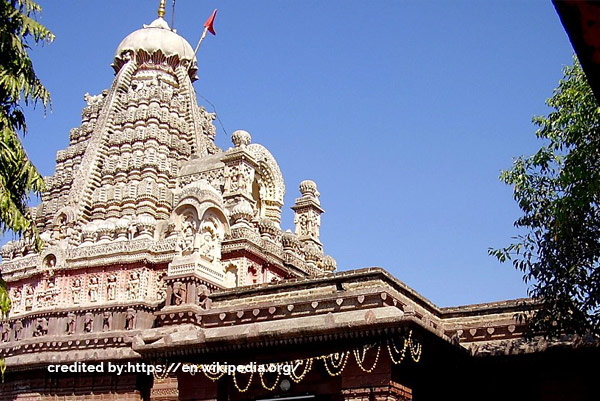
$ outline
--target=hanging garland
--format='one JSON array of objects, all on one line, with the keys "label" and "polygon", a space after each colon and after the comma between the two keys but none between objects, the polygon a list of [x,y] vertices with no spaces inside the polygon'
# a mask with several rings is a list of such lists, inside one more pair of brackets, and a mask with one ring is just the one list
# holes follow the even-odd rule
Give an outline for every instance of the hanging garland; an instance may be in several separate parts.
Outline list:
[{"label": "hanging garland", "polygon": [[[327,372],[331,376],[336,376],[340,375],[343,371],[347,363],[350,352],[351,351],[347,351],[342,353],[334,353],[318,357],[323,360],[324,366]],[[337,372],[333,372],[330,368],[327,362],[329,360],[333,369],[338,369]]]},{"label": "hanging garland", "polygon": [[[396,365],[400,364],[403,360],[405,356],[406,352],[407,344],[408,344],[406,339],[403,341],[404,345],[401,351],[398,350],[395,343],[393,339],[389,339],[387,342],[387,347],[390,358],[392,362]],[[399,355],[399,359],[396,359],[398,355]],[[393,348],[394,352],[393,354],[392,350]],[[395,352],[396,356],[393,356]]]},{"label": "hanging garland", "polygon": [[234,385],[239,392],[245,392],[249,389],[253,379],[254,373],[252,370],[250,373],[250,377],[248,381],[247,385],[244,389],[240,388],[237,382],[236,376],[236,372],[234,371],[232,375]]},{"label": "hanging garland", "polygon": [[[314,360],[321,360],[327,373],[332,377],[341,375],[347,364],[351,353],[353,354],[357,365],[363,372],[370,373],[374,371],[380,358],[382,342],[376,344],[366,345],[362,347],[342,352],[337,352],[324,355],[291,361],[286,363],[297,367],[290,371],[289,377],[296,383],[301,382],[312,369]],[[411,358],[415,363],[419,362],[422,355],[422,344],[412,339],[412,329],[407,338],[402,339],[402,346],[398,347],[394,338],[389,338],[385,342],[391,362],[396,365],[401,364],[408,352]],[[277,371],[277,376],[271,386],[268,386],[264,378],[265,373],[269,372],[267,366],[273,364],[263,364],[259,365],[255,365],[259,374],[261,386],[268,391],[273,391],[279,383],[282,375],[280,370]],[[249,378],[245,387],[241,389],[236,376],[236,369],[232,373],[234,386],[241,393],[248,391],[252,383],[255,371],[251,369]],[[205,376],[213,382],[218,380],[226,374],[227,370],[221,370],[217,373],[206,369],[202,369]],[[376,347],[376,351],[374,352],[373,361],[370,367],[365,367],[368,351]],[[163,371],[162,375],[154,373],[154,377],[159,380],[167,377],[168,372]],[[295,370],[303,366],[302,373],[298,374]]]},{"label": "hanging garland", "polygon": [[261,384],[265,390],[271,391],[274,390],[279,382],[280,376],[281,376],[281,372],[279,370],[277,373],[277,376],[275,380],[273,385],[270,387],[267,386],[264,381],[264,374],[263,372],[259,372],[259,373]]},{"label": "hanging garland", "polygon": [[209,371],[206,369],[202,369],[203,372],[207,378],[214,382],[215,381],[219,380],[226,372],[223,370],[218,373],[219,374],[214,374]]},{"label": "hanging garland", "polygon": [[298,360],[294,361],[296,364],[301,363],[304,365],[304,369],[302,373],[299,375],[296,374],[295,370],[292,370],[291,373],[290,378],[296,383],[298,383],[303,380],[305,376],[309,373],[312,368],[313,362],[313,358],[311,357],[312,358],[302,360]]},{"label": "hanging garland", "polygon": [[354,354],[356,361],[357,364],[360,369],[366,373],[371,373],[375,368],[378,362],[379,357],[380,353],[381,345],[378,345],[374,361],[372,365],[369,369],[366,369],[363,365],[363,364],[368,348],[366,345],[363,349],[362,357],[361,355],[360,357],[360,351],[357,349],[354,350]]}]

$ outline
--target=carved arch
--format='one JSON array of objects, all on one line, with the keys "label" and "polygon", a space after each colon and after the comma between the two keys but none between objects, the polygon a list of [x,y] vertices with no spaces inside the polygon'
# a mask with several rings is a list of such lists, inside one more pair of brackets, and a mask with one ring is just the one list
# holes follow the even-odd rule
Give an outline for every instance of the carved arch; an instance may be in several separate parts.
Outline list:
[{"label": "carved arch", "polygon": [[266,210],[260,212],[266,217],[280,223],[281,217],[281,206],[282,208],[285,192],[285,186],[282,173],[277,162],[271,153],[263,146],[259,144],[249,144],[248,149],[255,159],[257,164],[256,172],[259,177],[257,184],[260,195],[260,200],[265,206]]}]

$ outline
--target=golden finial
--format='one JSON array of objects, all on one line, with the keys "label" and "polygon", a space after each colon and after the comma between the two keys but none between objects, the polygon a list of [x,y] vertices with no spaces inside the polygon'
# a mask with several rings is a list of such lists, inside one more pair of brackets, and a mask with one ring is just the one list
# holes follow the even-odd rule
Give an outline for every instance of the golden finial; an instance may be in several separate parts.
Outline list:
[{"label": "golden finial", "polygon": [[158,11],[158,16],[159,18],[163,18],[165,14],[166,0],[160,0]]}]

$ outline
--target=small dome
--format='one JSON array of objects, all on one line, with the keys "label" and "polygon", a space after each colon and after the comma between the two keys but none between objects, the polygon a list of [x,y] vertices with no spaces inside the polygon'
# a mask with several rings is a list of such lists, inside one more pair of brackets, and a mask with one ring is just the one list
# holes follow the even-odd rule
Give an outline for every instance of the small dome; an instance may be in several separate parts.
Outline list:
[{"label": "small dome", "polygon": [[241,130],[236,130],[232,135],[232,141],[235,147],[245,147],[251,143],[251,135],[247,131]]},{"label": "small dome", "polygon": [[300,183],[299,188],[300,192],[303,197],[315,197],[319,198],[320,194],[317,189],[317,186],[315,182],[311,180],[305,180]]},{"label": "small dome", "polygon": [[123,58],[123,53],[130,51],[137,52],[142,50],[150,54],[160,50],[166,57],[177,55],[180,60],[187,60],[194,64],[196,60],[193,48],[184,38],[173,32],[163,18],[158,18],[149,25],[145,25],[142,29],[137,30],[125,37],[119,45],[115,53],[115,65],[119,65]]}]

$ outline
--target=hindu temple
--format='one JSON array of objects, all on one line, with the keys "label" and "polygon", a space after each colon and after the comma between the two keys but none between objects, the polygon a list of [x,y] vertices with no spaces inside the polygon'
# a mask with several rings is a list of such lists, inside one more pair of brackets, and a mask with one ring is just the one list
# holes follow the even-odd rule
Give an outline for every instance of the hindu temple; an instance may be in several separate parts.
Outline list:
[{"label": "hindu temple", "polygon": [[[44,246],[38,253],[31,238],[11,242],[2,247],[0,270],[9,288],[13,310],[0,324],[0,356],[4,361],[0,400],[293,400],[343,400],[347,401],[457,399],[527,399],[532,400],[593,399],[593,372],[583,367],[598,359],[598,348],[585,338],[571,337],[552,341],[524,338],[524,327],[513,316],[528,307],[523,299],[442,309],[379,267],[337,272],[336,262],[320,239],[321,216],[328,205],[321,205],[317,184],[309,179],[292,185],[298,196],[290,211],[283,204],[286,187],[275,156],[244,129],[233,132],[228,150],[215,145],[215,115],[198,104],[193,82],[197,79],[197,60],[193,47],[170,28],[161,9],[156,20],[125,37],[116,48],[112,65],[116,76],[109,88],[96,95],[86,94],[80,125],[69,132],[69,146],[57,153],[55,174],[47,178],[42,202],[31,211]],[[282,227],[282,212],[294,214],[294,227]],[[204,369],[215,364],[233,367]]]}]

